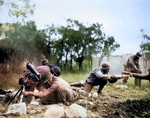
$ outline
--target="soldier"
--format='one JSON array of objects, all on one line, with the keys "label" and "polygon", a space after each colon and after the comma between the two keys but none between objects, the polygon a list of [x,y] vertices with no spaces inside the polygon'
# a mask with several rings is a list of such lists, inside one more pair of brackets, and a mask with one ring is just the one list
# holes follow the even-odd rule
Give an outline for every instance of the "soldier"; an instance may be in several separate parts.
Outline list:
[{"label": "soldier", "polygon": [[[92,71],[86,80],[85,87],[85,91],[88,93],[90,93],[92,89],[94,86],[98,86],[99,84],[99,88],[97,92],[99,94],[100,94],[103,88],[107,83],[107,79],[110,83],[114,83],[118,81],[116,80],[124,77],[126,76],[124,75],[119,75],[113,76],[115,75],[109,75],[109,70],[111,67],[110,63],[108,62],[106,62],[102,64],[102,67],[99,67],[97,68],[93,71]],[[128,77],[127,75],[126,77]]]},{"label": "soldier", "polygon": [[[27,69],[23,75],[24,76],[19,79],[19,84],[23,86],[25,86],[25,91],[34,91],[37,84],[42,83],[42,81],[37,82],[32,78],[35,78],[31,76],[27,76],[31,73],[29,69]],[[51,69],[55,66],[51,64],[49,64],[45,66],[39,66],[35,67],[35,70],[42,75],[43,73],[47,72],[51,72]],[[3,98],[3,103],[4,105],[11,100],[16,93],[18,91],[16,91],[12,93],[8,93],[6,94],[4,100]],[[27,103],[25,104],[30,104],[31,101],[33,97],[34,96],[30,95],[28,96],[24,96],[23,98],[23,102]],[[18,101],[14,100],[13,103]],[[59,73],[58,76],[60,75]]]},{"label": "soldier", "polygon": [[28,91],[22,93],[27,96],[29,95],[32,95],[40,98],[40,103],[44,105],[51,104],[62,103],[73,102],[75,98],[75,95],[69,84],[64,80],[58,77],[59,73],[59,68],[55,66],[54,68],[53,66],[51,73],[49,72],[45,72],[42,77],[44,82],[43,84],[39,84],[37,87],[38,92],[34,91],[34,92],[32,91]]},{"label": "soldier", "polygon": [[[126,65],[124,71],[127,71],[133,73],[140,73],[141,75],[142,71],[140,69],[139,61],[140,57],[141,57],[143,56],[139,53],[141,52],[137,52],[135,55],[130,56],[126,63]],[[141,87],[141,80],[137,78],[135,78],[134,83],[135,81],[135,85]],[[127,83],[128,79],[128,78],[125,77],[123,80],[123,84],[125,85]]]},{"label": "soldier", "polygon": [[42,65],[46,65],[50,62],[46,59],[43,59],[42,61]]}]

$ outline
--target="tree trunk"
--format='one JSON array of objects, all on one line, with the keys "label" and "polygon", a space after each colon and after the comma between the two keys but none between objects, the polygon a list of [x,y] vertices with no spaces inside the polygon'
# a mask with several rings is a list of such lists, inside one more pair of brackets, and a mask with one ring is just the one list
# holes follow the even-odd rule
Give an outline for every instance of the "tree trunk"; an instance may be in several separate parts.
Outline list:
[{"label": "tree trunk", "polygon": [[67,58],[68,52],[67,50],[66,54],[66,58],[64,66],[64,68],[65,70],[67,65],[68,59]]},{"label": "tree trunk", "polygon": [[72,70],[72,53],[71,51],[71,55],[70,64],[70,70]]},{"label": "tree trunk", "polygon": [[99,66],[101,66],[101,63],[104,57],[105,56],[101,56],[99,59]]}]

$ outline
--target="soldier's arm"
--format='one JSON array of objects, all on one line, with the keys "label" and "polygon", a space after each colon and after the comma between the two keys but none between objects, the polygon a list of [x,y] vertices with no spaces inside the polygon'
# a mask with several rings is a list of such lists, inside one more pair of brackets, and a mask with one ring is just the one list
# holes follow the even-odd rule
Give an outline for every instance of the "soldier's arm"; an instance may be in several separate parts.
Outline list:
[{"label": "soldier's arm", "polygon": [[128,61],[129,64],[134,70],[138,72],[139,70],[134,63],[133,59],[131,58],[129,58],[129,63]]},{"label": "soldier's arm", "polygon": [[131,75],[129,76],[134,77],[139,79],[143,79],[150,80],[150,73],[148,74],[143,74],[133,73],[125,71],[123,71],[122,74]]},{"label": "soldier's arm", "polygon": [[150,75],[148,74],[144,74],[132,73],[133,77],[140,79],[143,79],[150,80]]},{"label": "soldier's arm", "polygon": [[50,88],[46,89],[41,90],[43,91],[36,92],[28,91],[26,93],[26,91],[22,93],[27,96],[30,95],[31,95],[39,97],[43,97],[48,95],[49,94],[50,94],[56,90],[57,90],[58,86],[58,84],[53,84]]},{"label": "soldier's arm", "polygon": [[125,77],[129,77],[129,75],[125,75],[121,74],[123,75],[110,75],[110,79],[107,80],[111,83],[113,83],[117,82],[118,79],[121,79]]},{"label": "soldier's arm", "polygon": [[137,69],[141,70],[140,69],[139,60],[137,60],[137,67],[136,65]]}]

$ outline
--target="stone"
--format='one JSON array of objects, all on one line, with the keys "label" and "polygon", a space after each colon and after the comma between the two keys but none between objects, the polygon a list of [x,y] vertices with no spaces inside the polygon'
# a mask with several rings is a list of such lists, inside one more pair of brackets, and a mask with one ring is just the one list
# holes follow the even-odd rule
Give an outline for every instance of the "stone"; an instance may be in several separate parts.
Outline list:
[{"label": "stone", "polygon": [[46,110],[44,118],[59,118],[63,116],[64,114],[64,107],[57,104],[53,104],[55,105],[50,105],[48,109],[49,110]]},{"label": "stone", "polygon": [[67,117],[71,118],[75,117],[79,117],[86,118],[87,117],[86,110],[85,108],[75,103],[73,103],[73,104],[66,108],[65,111]]},{"label": "stone", "polygon": [[71,118],[75,117],[79,117],[86,118],[87,117],[86,110],[85,108],[75,103],[71,104],[73,105],[68,106],[56,104],[52,105],[50,105],[46,108],[48,108],[45,113],[44,118],[56,118],[67,117]]},{"label": "stone", "polygon": [[25,102],[20,103],[14,104],[13,104],[9,106],[7,113],[8,114],[13,113],[14,114],[18,113],[20,115],[24,114],[25,116],[26,114],[26,106]]},{"label": "stone", "polygon": [[124,85],[116,85],[116,88],[122,88],[120,89],[128,88],[128,86]]}]

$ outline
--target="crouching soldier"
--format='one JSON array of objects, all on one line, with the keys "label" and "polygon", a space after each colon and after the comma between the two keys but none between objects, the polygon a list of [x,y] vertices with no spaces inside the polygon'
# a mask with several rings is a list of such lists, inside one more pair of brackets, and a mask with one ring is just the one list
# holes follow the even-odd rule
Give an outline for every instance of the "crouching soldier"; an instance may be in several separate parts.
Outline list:
[{"label": "crouching soldier", "polygon": [[99,84],[99,88],[97,92],[99,95],[102,91],[102,90],[107,83],[108,80],[110,83],[114,83],[117,82],[117,79],[120,79],[126,76],[127,77],[129,76],[123,75],[109,75],[109,71],[111,67],[110,63],[108,62],[106,62],[102,64],[102,67],[99,67],[97,68],[93,71],[92,71],[86,80],[85,87],[85,91],[88,93],[90,93],[92,89],[94,86],[98,86]]},{"label": "crouching soldier", "polygon": [[[34,91],[37,85],[37,84],[42,83],[41,80],[36,80],[38,79],[34,77],[36,76],[29,70],[32,69],[37,75],[37,76],[41,75],[45,72],[50,72],[51,70],[51,68],[55,67],[53,66],[55,65],[49,64],[45,66],[38,66],[34,68],[33,65],[32,66],[29,62],[27,65],[27,69],[23,75],[24,76],[19,79],[19,84],[25,87],[24,88],[25,90],[23,91]],[[14,93],[7,93],[4,98],[2,102],[3,105],[6,105],[6,103],[10,102],[12,100],[12,102],[12,103],[16,103],[20,101],[20,97],[19,96],[21,95],[17,94],[17,95],[15,94],[18,92],[16,91],[12,92]],[[31,95],[27,96],[23,96],[23,102],[27,103],[26,104],[26,105],[30,104],[30,103],[32,100],[33,96]],[[16,95],[16,97],[14,98],[15,95]],[[13,101],[12,98],[13,100],[13,98],[15,99]]]},{"label": "crouching soldier", "polygon": [[39,91],[26,91],[22,93],[26,96],[31,95],[41,98],[40,99],[40,103],[44,105],[51,104],[62,103],[73,102],[75,98],[75,95],[72,89],[68,83],[64,80],[58,77],[60,75],[60,71],[59,67],[56,66],[51,69],[51,72],[46,72],[42,75],[41,79],[42,78],[43,83],[41,83],[37,85],[37,90]]}]

